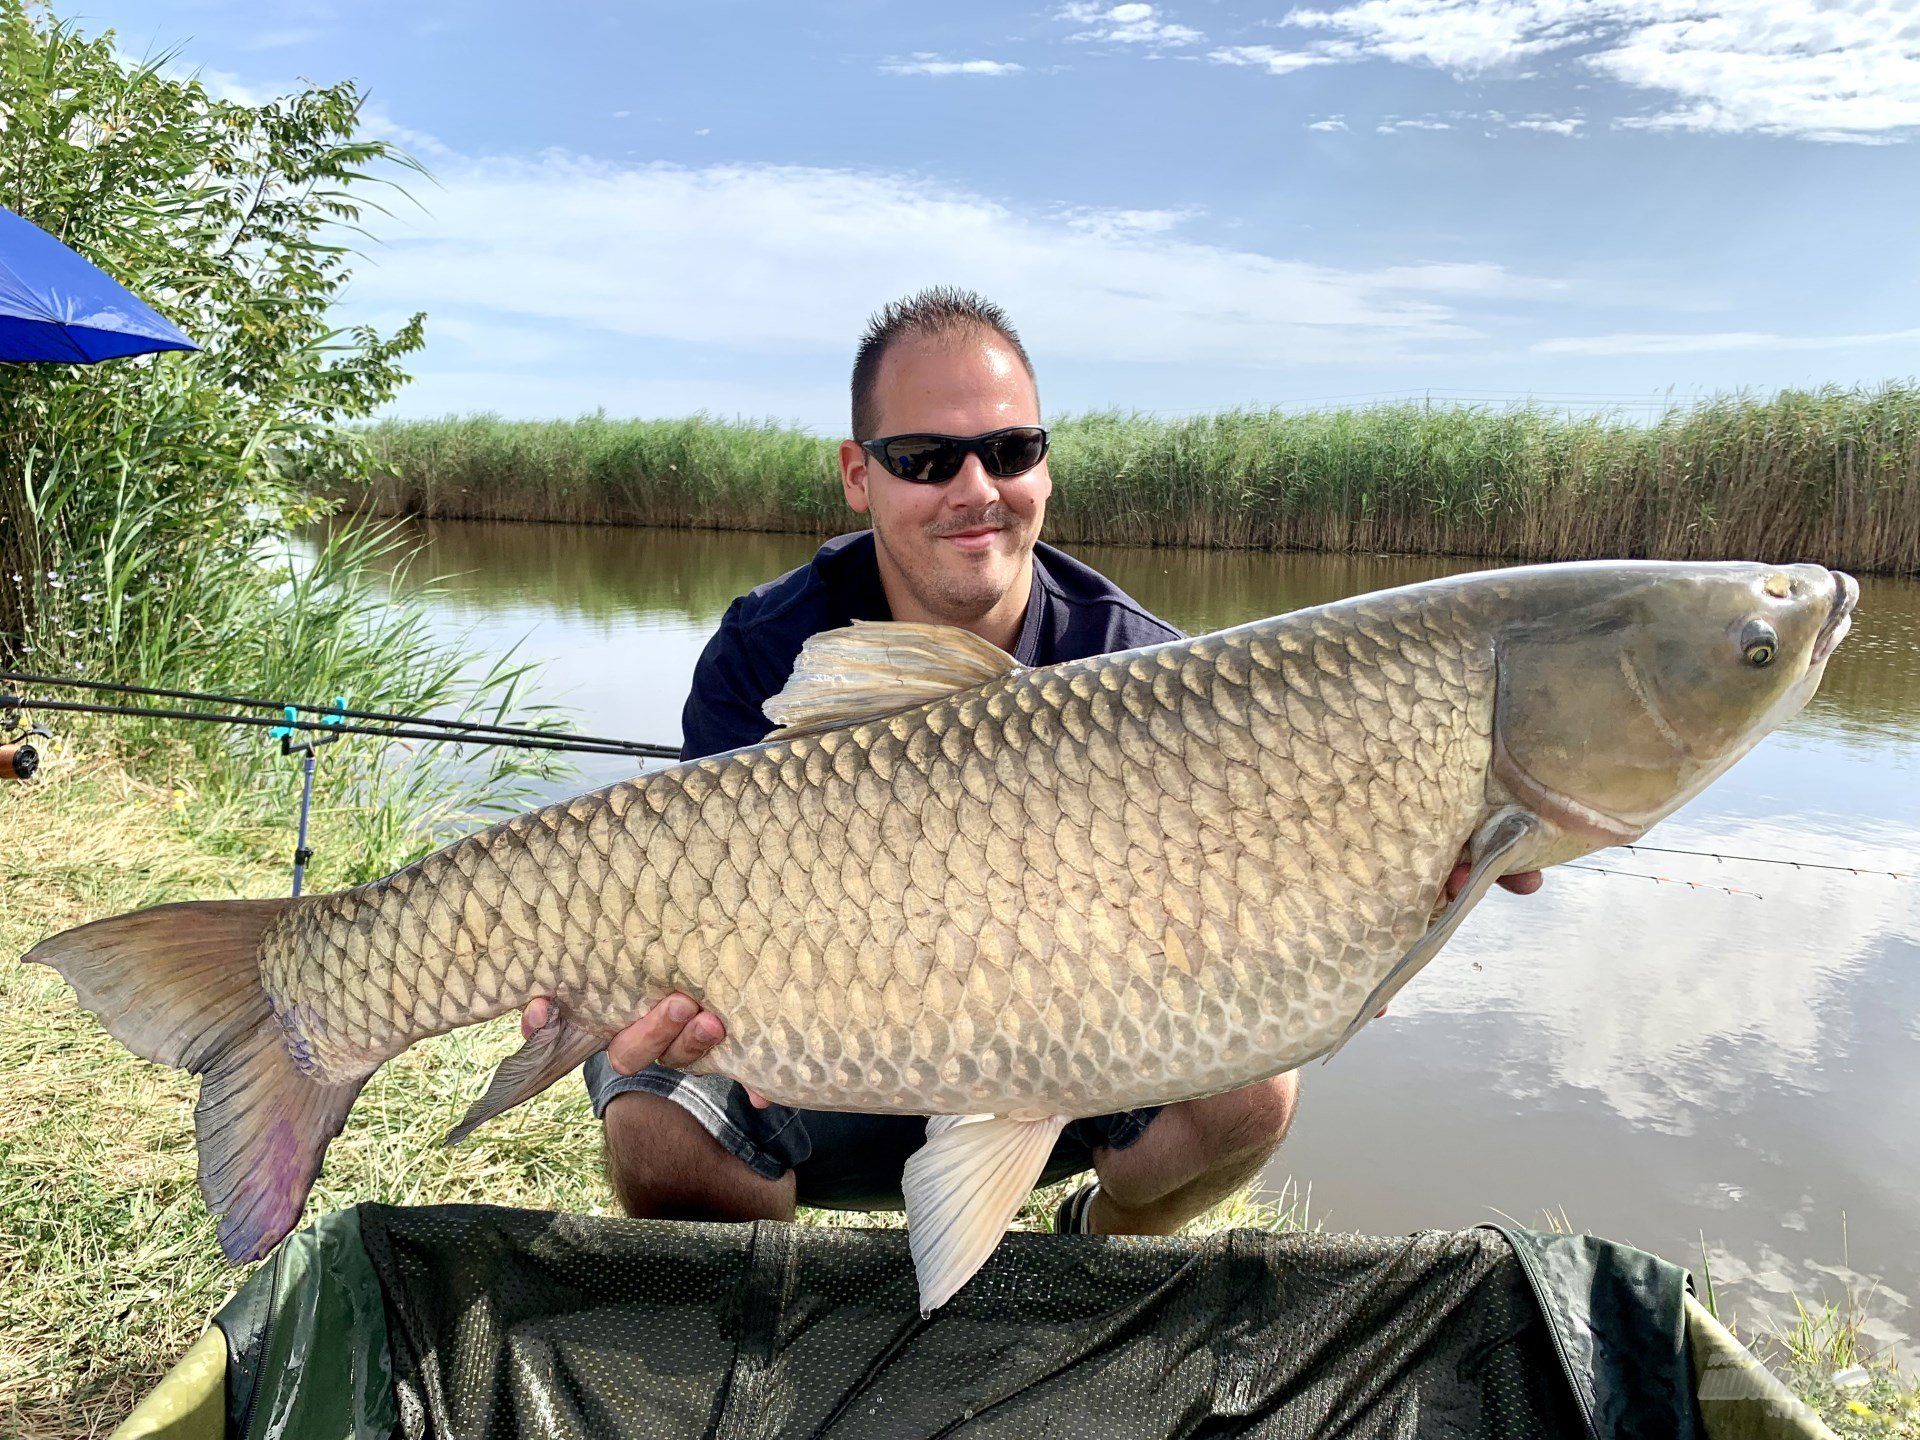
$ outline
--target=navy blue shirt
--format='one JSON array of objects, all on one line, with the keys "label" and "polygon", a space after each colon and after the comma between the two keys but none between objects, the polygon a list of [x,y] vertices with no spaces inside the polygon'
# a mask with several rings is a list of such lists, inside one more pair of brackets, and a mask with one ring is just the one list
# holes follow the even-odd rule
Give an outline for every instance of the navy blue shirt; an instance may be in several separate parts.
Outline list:
[{"label": "navy blue shirt", "polygon": [[[891,618],[878,567],[871,530],[831,539],[805,564],[734,600],[697,663],[683,717],[683,759],[710,755],[760,743],[772,727],[761,706],[783,687],[807,637],[860,620],[881,621]],[[1041,666],[1182,638],[1180,631],[1150,613],[1097,572],[1050,545],[1034,545],[1033,586],[1013,657],[1026,667]]]}]

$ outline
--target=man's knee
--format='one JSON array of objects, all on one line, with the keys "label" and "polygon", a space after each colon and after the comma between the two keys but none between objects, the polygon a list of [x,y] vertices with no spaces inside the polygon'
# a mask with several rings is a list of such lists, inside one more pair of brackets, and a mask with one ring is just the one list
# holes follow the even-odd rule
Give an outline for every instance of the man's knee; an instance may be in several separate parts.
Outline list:
[{"label": "man's knee", "polygon": [[1296,1072],[1288,1072],[1222,1097],[1241,1102],[1223,1117],[1221,1154],[1258,1152],[1270,1153],[1283,1142],[1291,1126],[1298,1105],[1299,1083]]},{"label": "man's knee", "polygon": [[1198,1161],[1206,1168],[1251,1160],[1263,1160],[1277,1149],[1289,1131],[1297,1107],[1299,1086],[1297,1076],[1291,1072],[1255,1084],[1188,1104],[1186,1118],[1193,1128]]},{"label": "man's knee", "polygon": [[794,1209],[794,1178],[790,1173],[778,1180],[768,1180],[719,1144],[684,1107],[664,1097],[644,1092],[626,1092],[609,1100],[603,1115],[607,1175],[623,1212],[637,1218],[724,1220],[791,1219]]}]

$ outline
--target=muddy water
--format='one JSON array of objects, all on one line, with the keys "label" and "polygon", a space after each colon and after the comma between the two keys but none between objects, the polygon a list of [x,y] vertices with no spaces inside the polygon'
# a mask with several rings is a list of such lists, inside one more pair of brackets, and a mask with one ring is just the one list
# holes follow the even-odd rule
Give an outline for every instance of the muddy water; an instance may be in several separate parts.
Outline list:
[{"label": "muddy water", "polygon": [[[1874,1286],[1872,1335],[1916,1356],[1920,1334],[1920,882],[1661,854],[1611,852],[1591,862],[1636,875],[1562,869],[1531,899],[1500,894],[1476,913],[1448,949],[1334,1065],[1307,1074],[1301,1116],[1269,1179],[1311,1188],[1312,1215],[1332,1227],[1382,1232],[1552,1217],[1698,1265],[1703,1233],[1716,1281],[1745,1325],[1759,1328],[1795,1294],[1833,1298]],[[543,695],[573,706],[588,732],[678,743],[678,712],[696,655],[732,597],[806,558],[806,538],[444,522],[420,531],[428,550],[414,575],[453,575],[436,604],[441,625],[546,663]],[[1811,708],[1648,839],[1662,846],[1920,872],[1920,582],[1866,579],[1859,618]],[[1079,552],[1159,614],[1193,632],[1461,569],[1464,561],[1085,549]],[[620,777],[624,762],[590,758],[565,791]]]}]

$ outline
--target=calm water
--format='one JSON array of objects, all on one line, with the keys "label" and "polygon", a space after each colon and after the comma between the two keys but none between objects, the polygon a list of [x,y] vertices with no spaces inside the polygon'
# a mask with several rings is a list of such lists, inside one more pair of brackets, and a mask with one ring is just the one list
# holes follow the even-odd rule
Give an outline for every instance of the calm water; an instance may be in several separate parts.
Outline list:
[{"label": "calm water", "polygon": [[[1612,851],[1600,864],[1734,888],[1744,893],[1559,869],[1535,898],[1495,893],[1439,959],[1331,1066],[1310,1068],[1297,1127],[1269,1176],[1311,1187],[1312,1212],[1331,1227],[1388,1233],[1511,1218],[1540,1226],[1546,1213],[1697,1267],[1703,1233],[1715,1273],[1743,1324],[1759,1327],[1792,1294],[1871,1287],[1876,1338],[1920,1355],[1920,882]],[[677,743],[679,710],[697,654],[732,597],[806,558],[806,538],[441,522],[421,529],[428,550],[413,574],[454,575],[437,610],[446,629],[546,662],[543,696],[574,706],[585,731]],[[1856,624],[1810,709],[1649,838],[1657,844],[1920,872],[1920,582],[1867,579]],[[1465,562],[1083,548],[1078,552],[1158,613],[1192,633],[1469,567]],[[627,763],[589,757],[560,794],[622,777]]]}]

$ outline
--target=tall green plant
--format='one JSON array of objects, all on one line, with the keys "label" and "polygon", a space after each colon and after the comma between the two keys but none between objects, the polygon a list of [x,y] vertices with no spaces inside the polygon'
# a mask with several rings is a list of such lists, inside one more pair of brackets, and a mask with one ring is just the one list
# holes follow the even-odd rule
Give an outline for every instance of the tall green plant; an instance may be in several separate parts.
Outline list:
[{"label": "tall green plant", "polygon": [[[1173,420],[1111,411],[1055,418],[1048,535],[1070,542],[1488,555],[1532,559],[1633,556],[1815,560],[1865,571],[1920,571],[1920,384],[1724,396],[1645,426],[1616,416],[1563,416],[1532,408],[1402,405],[1296,413],[1248,408]],[[834,440],[785,427],[708,419],[511,421],[485,415],[382,423],[369,429],[375,467],[326,487],[356,507],[383,514],[822,532],[854,524],[840,498]]]},{"label": "tall green plant", "polygon": [[[422,344],[421,315],[388,334],[339,324],[333,314],[359,234],[412,163],[385,143],[359,137],[361,99],[353,84],[317,85],[257,105],[219,98],[175,71],[174,56],[129,64],[106,34],[91,38],[27,0],[0,0],[0,201],[65,241],[169,315],[202,350],[87,366],[0,366],[0,662],[131,682],[271,694],[309,703],[343,692],[367,708],[500,706],[512,698],[518,671],[477,669],[430,636],[419,614],[391,607],[362,562],[392,541],[350,533],[302,556],[291,542],[295,527],[326,509],[289,477],[361,470],[366,443],[356,426],[405,382],[402,359]],[[435,762],[363,757],[347,790],[334,792],[369,817],[357,826],[375,865],[420,843],[419,826],[391,821],[441,810],[458,782],[504,778]],[[143,736],[192,764],[191,794],[283,813],[286,766],[257,767],[258,748],[213,731],[176,728]]]},{"label": "tall green plant", "polygon": [[117,55],[110,33],[92,39],[21,0],[0,0],[0,199],[143,294],[202,345],[202,352],[86,366],[8,366],[0,377],[0,483],[8,522],[0,534],[0,564],[21,580],[0,587],[0,645],[14,650],[38,638],[58,654],[66,631],[45,624],[59,597],[47,589],[50,572],[72,584],[106,580],[102,542],[131,511],[139,514],[151,565],[135,584],[164,582],[166,561],[240,554],[302,512],[305,503],[287,482],[288,456],[322,468],[356,462],[361,442],[342,422],[366,416],[406,379],[399,360],[422,343],[421,316],[384,338],[366,327],[344,332],[329,318],[351,259],[344,240],[368,212],[377,167],[408,163],[383,142],[355,138],[361,100],[352,84],[317,86],[258,106],[214,98],[195,80],[169,77],[163,59],[130,65]]}]

